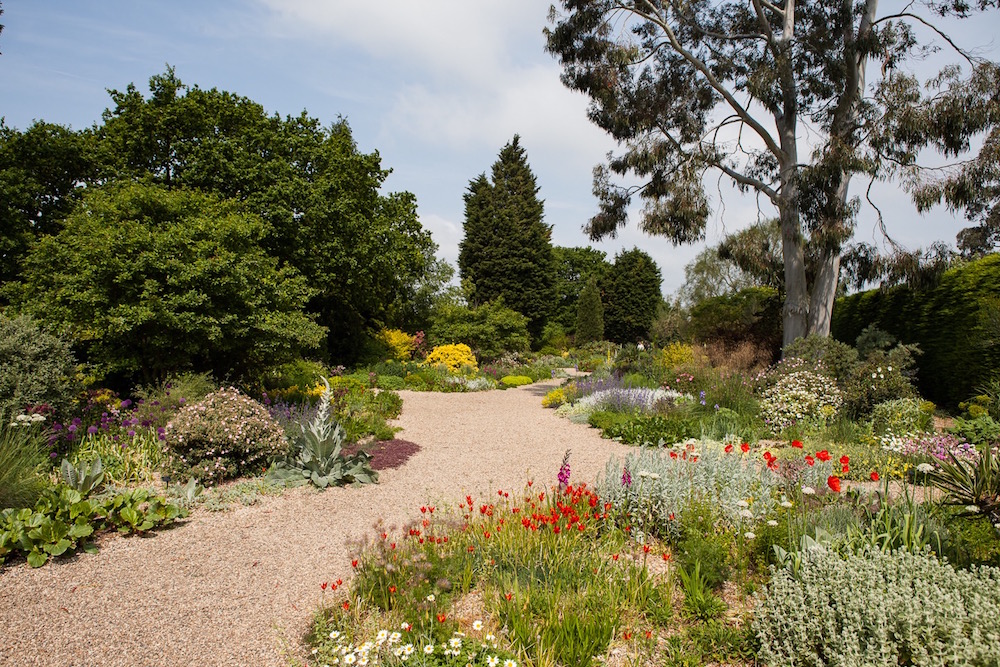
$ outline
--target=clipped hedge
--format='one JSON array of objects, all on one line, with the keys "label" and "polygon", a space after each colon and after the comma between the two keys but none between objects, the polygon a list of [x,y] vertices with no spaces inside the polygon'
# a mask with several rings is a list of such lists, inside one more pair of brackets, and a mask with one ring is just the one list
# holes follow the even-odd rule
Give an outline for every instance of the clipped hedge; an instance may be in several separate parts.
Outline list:
[{"label": "clipped hedge", "polygon": [[524,375],[509,375],[501,378],[500,380],[501,384],[507,387],[517,387],[525,385],[532,384],[533,382],[532,378]]},{"label": "clipped hedge", "polygon": [[836,339],[852,344],[865,327],[873,323],[905,343],[917,343],[924,354],[918,358],[918,385],[922,394],[938,403],[953,407],[974,394],[976,388],[992,378],[1000,377],[1000,255],[994,255],[948,270],[935,287],[925,290],[913,290],[903,285],[883,290],[873,290],[838,299],[834,308],[831,332]]}]

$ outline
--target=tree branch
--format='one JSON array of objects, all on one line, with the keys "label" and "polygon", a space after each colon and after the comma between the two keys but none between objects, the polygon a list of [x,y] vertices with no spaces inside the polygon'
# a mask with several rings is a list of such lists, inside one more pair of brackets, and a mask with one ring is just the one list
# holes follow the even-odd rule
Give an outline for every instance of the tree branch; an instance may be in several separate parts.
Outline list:
[{"label": "tree branch", "polygon": [[704,76],[711,87],[723,97],[733,110],[761,137],[768,149],[780,160],[783,156],[783,151],[767,131],[735,98],[732,94],[712,72],[703,61],[681,45],[672,29],[663,17],[659,16],[656,7],[648,0],[641,0],[641,4],[645,5],[652,13],[645,12],[635,7],[627,7],[620,4],[616,6],[631,12],[653,23],[662,29],[674,50],[697,69]]},{"label": "tree branch", "polygon": [[908,12],[902,12],[885,16],[877,20],[873,21],[872,26],[876,25],[892,19],[896,19],[909,18],[920,23],[934,32],[951,46],[953,50],[963,57],[969,64],[975,66],[978,62],[982,62],[982,59],[977,59],[956,44],[946,33],[918,15]]}]

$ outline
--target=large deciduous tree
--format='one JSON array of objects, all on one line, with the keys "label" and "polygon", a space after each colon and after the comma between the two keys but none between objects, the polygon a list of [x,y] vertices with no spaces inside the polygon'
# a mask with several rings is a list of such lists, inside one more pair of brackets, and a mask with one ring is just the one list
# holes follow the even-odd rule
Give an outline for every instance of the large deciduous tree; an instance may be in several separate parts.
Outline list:
[{"label": "large deciduous tree", "polygon": [[[553,7],[546,48],[562,62],[564,83],[591,96],[590,118],[626,147],[623,153],[595,169],[595,191],[601,207],[585,228],[594,240],[612,234],[626,222],[629,204],[636,193],[645,203],[640,226],[647,233],[665,236],[676,244],[701,240],[710,211],[702,180],[712,170],[773,205],[779,215],[785,292],[783,344],[810,333],[828,334],[844,245],[852,235],[859,202],[848,193],[852,176],[862,174],[872,180],[904,175],[911,184],[919,180],[917,154],[928,146],[952,157],[968,149],[972,137],[996,125],[995,100],[1000,81],[997,65],[959,54],[973,66],[965,79],[952,67],[923,88],[903,65],[921,50],[914,27],[934,31],[934,19],[921,16],[913,3],[898,11],[880,15],[878,0],[845,0],[816,2],[756,0],[561,0],[562,14]],[[960,15],[972,11],[967,2],[928,7],[931,12]],[[640,183],[621,187],[612,182],[612,174],[633,176]]]},{"label": "large deciduous tree", "polygon": [[543,222],[544,206],[538,195],[539,189],[517,135],[503,148],[492,167],[490,180],[483,173],[471,181],[465,196],[464,239],[460,242],[458,263],[462,280],[470,287],[469,300],[472,306],[482,305],[499,297],[510,307],[527,317],[529,331],[537,341],[552,309],[555,293],[555,266],[551,242],[551,228]]},{"label": "large deciduous tree", "polygon": [[408,192],[383,194],[379,191],[390,172],[382,168],[379,153],[361,154],[346,121],[339,120],[327,128],[304,112],[298,116],[268,115],[257,102],[228,92],[187,87],[169,70],[150,79],[148,99],[132,85],[110,93],[115,107],[105,112],[102,125],[97,129],[99,154],[108,178],[146,179],[170,188],[192,188],[236,200],[267,222],[263,246],[283,265],[293,266],[305,276],[315,291],[307,307],[329,331],[328,348],[334,357],[349,357],[360,351],[366,328],[376,328],[402,309],[401,303],[425,277],[436,246],[417,218],[415,197]]},{"label": "large deciduous tree", "polygon": [[237,202],[186,189],[170,189],[154,184],[121,183],[90,189],[58,234],[40,239],[25,260],[24,281],[4,286],[15,310],[40,318],[74,339],[84,359],[102,374],[119,379],[139,378],[148,383],[179,371],[210,371],[218,377],[252,377],[264,369],[290,360],[320,345],[325,331],[302,311],[312,291],[300,273],[290,266],[283,267],[261,247],[267,225],[257,216],[245,212]]},{"label": "large deciduous tree", "polygon": [[658,306],[662,302],[660,270],[651,257],[640,249],[634,249],[617,254],[613,265],[606,275],[604,287],[604,335],[606,339],[619,343],[636,343],[649,338],[651,326],[656,316]]}]

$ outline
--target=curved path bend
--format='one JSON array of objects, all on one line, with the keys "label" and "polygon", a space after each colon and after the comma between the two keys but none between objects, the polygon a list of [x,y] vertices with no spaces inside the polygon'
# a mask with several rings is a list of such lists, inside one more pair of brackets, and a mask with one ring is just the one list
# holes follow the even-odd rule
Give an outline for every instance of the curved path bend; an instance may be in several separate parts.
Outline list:
[{"label": "curved path bend", "polygon": [[600,438],[597,430],[572,423],[541,407],[541,397],[558,382],[548,381],[506,391],[460,394],[402,392],[404,403],[399,437],[420,444],[422,449],[400,468],[382,472],[378,485],[315,492],[297,488],[250,506],[217,513],[199,510],[179,526],[144,537],[102,539],[98,555],[83,554],[35,569],[21,564],[0,570],[0,666],[120,667],[229,666],[286,665],[287,654],[298,655],[303,634],[320,598],[319,582],[347,576],[351,543],[371,534],[377,519],[396,526],[418,515],[421,503],[455,504],[468,493],[482,497],[499,489],[520,490],[529,478],[552,484],[565,451],[570,448],[573,480],[593,482],[612,453],[621,457],[628,448]]}]

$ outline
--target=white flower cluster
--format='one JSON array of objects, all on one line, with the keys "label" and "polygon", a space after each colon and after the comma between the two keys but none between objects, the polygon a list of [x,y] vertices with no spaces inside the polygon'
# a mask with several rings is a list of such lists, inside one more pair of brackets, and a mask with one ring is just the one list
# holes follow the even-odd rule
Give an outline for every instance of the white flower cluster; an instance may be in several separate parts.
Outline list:
[{"label": "white flower cluster", "polygon": [[12,426],[28,427],[41,422],[45,421],[45,416],[37,413],[31,414],[21,414],[16,416],[10,424]]},{"label": "white flower cluster", "polygon": [[843,402],[842,394],[835,384],[830,378],[811,371],[796,371],[780,377],[775,384],[764,391],[760,403],[761,416],[774,434],[778,434],[788,427],[797,424],[817,424],[830,419],[836,415]]}]

